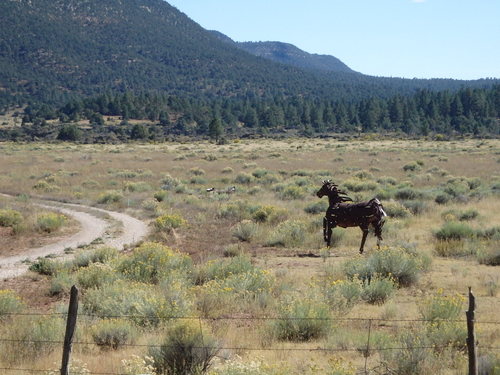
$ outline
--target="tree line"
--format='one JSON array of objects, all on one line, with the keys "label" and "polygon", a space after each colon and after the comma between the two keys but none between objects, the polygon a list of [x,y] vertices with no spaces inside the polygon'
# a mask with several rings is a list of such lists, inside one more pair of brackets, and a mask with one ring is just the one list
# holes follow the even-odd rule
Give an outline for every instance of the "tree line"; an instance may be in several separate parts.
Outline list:
[{"label": "tree line", "polygon": [[[309,136],[326,133],[373,132],[389,133],[396,132],[412,135],[446,134],[500,135],[500,85],[495,85],[490,88],[464,88],[455,92],[420,90],[413,95],[397,95],[387,99],[375,97],[352,102],[278,96],[267,99],[252,97],[216,98],[212,99],[181,97],[158,93],[134,94],[130,92],[117,94],[109,93],[88,98],[71,100],[63,106],[55,108],[45,104],[27,105],[22,116],[22,127],[16,130],[15,137],[30,136],[45,138],[58,137],[62,139],[75,140],[81,139],[81,133],[75,124],[81,124],[80,120],[89,120],[89,134],[105,141],[108,136],[122,141],[129,139],[160,139],[169,136],[185,135],[192,136],[208,136],[218,139],[224,135],[242,136],[252,134],[270,134],[290,131]],[[109,125],[108,119],[113,116],[119,116],[120,124]],[[54,123],[61,127],[54,131]],[[4,133],[2,138],[8,138],[9,134]],[[136,120],[144,120],[139,125]]]}]

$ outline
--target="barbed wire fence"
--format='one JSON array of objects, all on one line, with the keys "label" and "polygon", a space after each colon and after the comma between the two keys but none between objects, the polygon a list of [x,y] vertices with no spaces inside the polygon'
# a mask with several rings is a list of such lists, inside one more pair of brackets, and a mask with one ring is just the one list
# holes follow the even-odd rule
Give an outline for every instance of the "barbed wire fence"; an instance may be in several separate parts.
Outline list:
[{"label": "barbed wire fence", "polygon": [[[275,352],[288,353],[303,352],[333,354],[354,352],[364,356],[364,366],[355,373],[361,375],[391,375],[396,374],[386,363],[380,362],[372,367],[368,366],[370,357],[375,353],[394,351],[429,350],[443,350],[447,349],[462,350],[467,349],[468,357],[468,375],[478,375],[478,351],[484,352],[500,352],[500,347],[479,345],[475,331],[475,324],[496,326],[500,327],[500,321],[491,320],[487,321],[475,320],[475,299],[469,287],[469,309],[466,313],[466,319],[458,319],[440,320],[440,322],[455,323],[467,325],[467,341],[458,345],[454,343],[449,343],[442,345],[381,345],[375,338],[375,333],[385,330],[397,331],[402,329],[406,329],[405,325],[428,323],[433,323],[433,320],[425,319],[343,318],[318,318],[255,316],[232,316],[212,317],[190,316],[172,316],[163,319],[168,320],[193,320],[199,322],[200,333],[203,338],[203,328],[202,321],[215,322],[261,321],[293,320],[318,320],[333,321],[338,324],[343,324],[352,330],[364,331],[367,335],[355,345],[350,342],[339,343],[339,347],[328,346],[320,347],[289,346],[288,342],[281,347],[217,345],[218,353],[223,351],[235,353],[256,352]],[[0,337],[0,344],[43,345],[58,346],[62,348],[62,357],[61,366],[58,372],[63,375],[130,375],[130,373],[112,372],[79,371],[69,370],[70,359],[73,346],[80,347],[99,347],[97,342],[73,340],[77,318],[99,319],[139,319],[143,321],[158,321],[158,316],[136,315],[110,315],[78,313],[78,289],[73,286],[71,292],[70,305],[67,313],[51,312],[47,313],[37,312],[13,313],[3,314],[9,316],[57,316],[66,319],[66,330],[64,340],[48,340],[16,339]],[[55,369],[45,369],[27,368],[21,367],[0,367],[0,372],[7,374],[53,374]],[[165,347],[165,344],[145,344],[123,343],[119,347],[142,349],[146,348]],[[207,346],[203,345],[190,347],[196,350],[204,350],[213,349],[213,346]]]}]

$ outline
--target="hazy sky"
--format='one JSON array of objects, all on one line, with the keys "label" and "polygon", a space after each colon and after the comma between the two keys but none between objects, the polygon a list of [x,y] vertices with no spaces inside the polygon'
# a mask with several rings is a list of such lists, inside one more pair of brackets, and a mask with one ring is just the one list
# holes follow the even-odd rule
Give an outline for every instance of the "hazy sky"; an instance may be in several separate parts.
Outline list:
[{"label": "hazy sky", "polygon": [[272,0],[166,0],[206,29],[220,31],[236,41],[278,41],[291,43],[310,53],[334,55],[354,70],[371,75],[415,78],[442,78],[473,79],[489,77],[500,78],[500,0]]}]

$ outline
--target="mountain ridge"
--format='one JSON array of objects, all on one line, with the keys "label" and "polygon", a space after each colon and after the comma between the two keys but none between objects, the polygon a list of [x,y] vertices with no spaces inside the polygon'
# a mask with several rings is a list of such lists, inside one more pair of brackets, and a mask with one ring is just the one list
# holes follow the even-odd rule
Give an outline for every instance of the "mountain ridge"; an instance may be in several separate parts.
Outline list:
[{"label": "mountain ridge", "polygon": [[[352,72],[341,61],[336,70],[299,66],[287,56],[291,54],[298,60],[308,58],[317,61],[320,55],[308,54],[294,46],[281,43],[249,43],[241,45],[229,43],[203,28],[180,11],[163,0],[36,0],[6,0],[0,3],[0,80],[0,108],[32,101],[63,104],[73,97],[98,95],[110,91],[123,92],[130,91],[139,92],[156,91],[173,95],[203,97],[256,97],[269,98],[277,95],[310,97],[333,100],[358,100],[372,96],[389,97],[398,94],[411,94],[419,89],[441,90],[446,89],[456,90],[465,85],[479,87],[491,85],[489,80],[468,81],[448,80],[409,80],[367,76]],[[266,57],[280,55],[271,51],[280,49],[286,63],[257,56],[244,50],[255,49],[255,45]]]}]

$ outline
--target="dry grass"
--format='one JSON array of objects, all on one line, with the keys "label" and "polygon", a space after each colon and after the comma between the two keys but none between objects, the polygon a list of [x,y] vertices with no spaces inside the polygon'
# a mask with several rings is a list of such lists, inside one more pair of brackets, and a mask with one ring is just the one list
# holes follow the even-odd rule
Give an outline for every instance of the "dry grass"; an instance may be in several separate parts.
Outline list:
[{"label": "dry grass", "polygon": [[[499,196],[491,191],[491,185],[500,183],[499,168],[500,140],[469,140],[453,142],[409,141],[365,141],[301,140],[241,141],[222,146],[207,143],[187,144],[172,143],[162,144],[90,145],[54,144],[0,144],[0,191],[26,193],[94,205],[102,191],[117,190],[125,196],[121,201],[107,205],[111,209],[122,210],[144,219],[166,214],[180,213],[189,223],[169,234],[157,235],[156,239],[191,255],[196,264],[221,257],[226,246],[238,241],[230,234],[241,218],[219,217],[218,212],[227,204],[241,200],[253,205],[272,205],[286,210],[289,219],[320,223],[321,215],[307,215],[303,208],[317,200],[313,193],[323,179],[330,178],[339,184],[361,170],[371,175],[370,181],[391,177],[397,184],[410,183],[412,188],[429,195],[424,213],[401,219],[389,219],[384,232],[385,243],[394,246],[411,243],[420,251],[431,255],[433,259],[431,270],[423,275],[415,286],[398,290],[389,303],[381,306],[362,303],[355,305],[348,316],[378,319],[389,315],[393,319],[414,319],[419,317],[419,305],[424,298],[442,289],[447,296],[456,293],[465,295],[471,285],[477,298],[477,320],[482,321],[498,320],[500,300],[493,290],[499,282],[497,268],[478,264],[475,258],[440,258],[434,255],[435,240],[432,233],[444,224],[442,212],[452,209],[478,211],[479,216],[469,223],[473,228],[487,228],[498,224]],[[338,246],[331,250],[329,258],[298,257],[299,254],[325,255],[319,225],[306,235],[304,243],[293,249],[265,247],[265,240],[276,224],[260,223],[259,237],[241,245],[244,252],[252,257],[255,264],[274,273],[283,292],[297,291],[308,297],[313,282],[335,272],[339,265],[357,254],[362,232],[356,228],[346,229]],[[213,324],[215,331],[224,341],[224,346],[259,348],[266,344],[263,321],[243,319]],[[455,200],[445,205],[437,205],[432,197],[451,177],[480,178],[482,194],[463,203]],[[317,352],[257,351],[240,351],[236,353],[245,359],[260,358],[271,363],[285,361],[293,368],[306,370],[312,362],[325,363],[330,354]],[[115,352],[75,350],[75,356],[88,364],[93,371],[118,373],[120,360],[146,351],[140,348],[128,348]],[[46,309],[55,299],[41,296],[30,301],[27,289],[42,293],[41,281],[9,280],[3,287],[17,289],[35,309]],[[236,184],[236,193],[231,195],[206,193],[205,188],[213,187],[222,190],[234,185],[234,177],[243,172],[250,174],[257,169],[265,169],[277,179],[273,182],[263,184],[257,177],[249,184]],[[178,179],[183,187],[181,192],[168,191],[165,200],[147,211],[142,204],[158,191],[166,174]],[[305,183],[306,197],[296,200],[282,200],[272,187],[281,184],[297,183]],[[497,326],[479,325],[481,339],[495,347],[500,344],[500,330]],[[331,345],[329,338],[307,343],[272,342],[272,348],[311,348]],[[341,357],[363,367],[364,359],[359,352],[345,352]],[[145,182],[152,190],[136,191],[123,190],[129,182]],[[41,179],[59,187],[53,191],[38,191],[32,187]],[[350,341],[358,337],[362,342],[365,327],[344,327],[347,332],[352,328]],[[375,195],[374,190],[350,194],[357,199],[364,199]],[[272,315],[274,306],[262,309],[253,308],[246,317],[252,317],[255,311]],[[404,171],[402,166],[417,162],[422,165],[419,171]],[[369,254],[375,250],[375,239],[371,235],[364,250]],[[151,333],[140,337],[140,344],[159,339]],[[190,170],[203,169],[202,180],[195,181]],[[376,366],[379,356],[369,356],[369,367]],[[390,334],[398,330],[378,327],[381,333]],[[57,360],[50,358],[40,365],[52,366]]]}]

